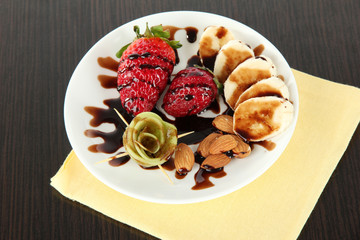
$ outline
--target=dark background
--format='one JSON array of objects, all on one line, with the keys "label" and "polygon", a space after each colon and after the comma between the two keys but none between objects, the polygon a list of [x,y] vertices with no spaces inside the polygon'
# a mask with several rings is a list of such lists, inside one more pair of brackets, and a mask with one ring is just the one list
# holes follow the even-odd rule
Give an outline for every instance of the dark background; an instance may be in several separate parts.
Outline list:
[{"label": "dark background", "polygon": [[[118,1],[52,0],[48,1],[36,0],[1,0],[0,5],[0,79],[1,83],[0,90],[0,155],[0,239],[154,239],[154,237],[128,226],[105,217],[93,210],[65,198],[49,186],[50,179],[57,171],[71,149],[65,131],[63,119],[63,103],[67,85],[72,73],[80,60],[93,44],[110,31],[131,20],[153,13],[175,10],[195,10],[215,13],[235,19],[255,29],[273,43],[283,54],[291,67],[332,81],[360,87],[360,14],[360,0],[331,1],[317,0],[227,1],[223,0],[199,1],[187,1],[183,0],[171,1]],[[299,239],[360,239],[360,128],[358,127],[345,153],[320,198],[315,208],[300,234]]]}]

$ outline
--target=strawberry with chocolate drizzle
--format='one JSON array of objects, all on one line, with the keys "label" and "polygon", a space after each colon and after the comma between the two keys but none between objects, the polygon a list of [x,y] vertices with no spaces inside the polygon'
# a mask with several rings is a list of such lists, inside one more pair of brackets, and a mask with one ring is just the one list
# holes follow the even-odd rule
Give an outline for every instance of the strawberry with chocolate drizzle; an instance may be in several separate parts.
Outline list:
[{"label": "strawberry with chocolate drizzle", "polygon": [[134,41],[121,48],[116,55],[120,60],[117,79],[117,88],[119,92],[122,105],[127,112],[135,116],[141,112],[152,111],[161,94],[164,90],[170,78],[176,61],[174,50],[182,46],[178,41],[169,40],[170,34],[168,31],[164,31],[161,25],[151,27],[151,30],[146,23],[146,29],[144,34],[140,34],[139,26],[134,26],[134,32],[136,33],[136,37]]},{"label": "strawberry with chocolate drizzle", "polygon": [[221,90],[221,85],[209,70],[201,67],[189,67],[177,73],[164,97],[163,104],[162,106],[167,113],[175,117],[183,117],[198,114],[207,108],[216,97],[218,90],[218,86]]}]

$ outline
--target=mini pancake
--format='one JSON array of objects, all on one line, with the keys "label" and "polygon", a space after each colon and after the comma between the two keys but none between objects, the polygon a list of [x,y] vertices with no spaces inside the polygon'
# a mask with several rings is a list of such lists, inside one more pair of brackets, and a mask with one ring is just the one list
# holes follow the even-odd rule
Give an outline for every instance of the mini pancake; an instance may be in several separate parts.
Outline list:
[{"label": "mini pancake", "polygon": [[221,47],[231,40],[235,39],[234,38],[234,35],[226,28],[222,26],[210,26],[205,29],[205,30],[201,36],[200,40],[199,41],[199,55],[204,65],[205,66],[212,70],[214,66],[215,59]]},{"label": "mini pancake", "polygon": [[254,57],[254,51],[249,46],[242,42],[238,40],[231,40],[224,45],[220,50],[216,58],[214,68],[214,73],[215,77],[220,81],[218,82],[224,83],[227,78],[230,74],[238,65],[244,61],[249,58]]},{"label": "mini pancake", "polygon": [[289,92],[288,88],[285,84],[284,81],[277,77],[270,77],[272,78],[265,79],[258,82],[253,85],[243,92],[240,96],[236,104],[235,108],[241,103],[251,98],[257,97],[270,96],[275,96],[280,97],[285,99],[289,99]]},{"label": "mini pancake", "polygon": [[235,106],[240,96],[244,91],[257,82],[261,80],[269,78],[276,75],[276,69],[274,65],[270,59],[264,56],[258,56],[253,58],[249,58],[237,66],[227,79],[224,84],[224,95],[227,102],[232,109],[235,109]]},{"label": "mini pancake", "polygon": [[290,124],[292,120],[294,111],[293,105],[288,101],[282,98],[270,96],[258,97],[249,99],[239,104],[234,113],[234,132],[247,141],[256,142],[270,139],[284,131]]}]

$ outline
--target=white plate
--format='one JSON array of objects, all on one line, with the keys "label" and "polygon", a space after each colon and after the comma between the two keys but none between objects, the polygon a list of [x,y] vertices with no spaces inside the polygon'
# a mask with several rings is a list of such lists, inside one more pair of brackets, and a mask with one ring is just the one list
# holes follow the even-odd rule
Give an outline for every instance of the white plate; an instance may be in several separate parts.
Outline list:
[{"label": "white plate", "polygon": [[[76,154],[87,169],[97,178],[110,187],[126,195],[139,199],[152,202],[173,204],[198,202],[216,198],[230,193],[243,187],[253,181],[267,170],[279,157],[289,142],[295,128],[298,112],[298,92],[294,77],[287,62],[278,50],[264,37],[252,29],[234,20],[221,16],[209,13],[186,11],[176,11],[156,14],[140,18],[123,25],[109,33],[99,41],[90,49],[77,66],[70,80],[66,94],[64,106],[64,115],[67,134],[70,142]],[[197,37],[197,42],[192,44],[187,42],[185,31],[181,30],[176,33],[175,39],[180,40],[183,46],[179,51],[180,62],[175,68],[173,74],[186,67],[186,60],[197,52],[199,39],[204,28],[210,25],[223,25],[232,31],[236,38],[248,43],[253,48],[261,44],[265,46],[264,55],[271,58],[278,70],[279,74],[283,75],[290,92],[290,99],[294,105],[295,111],[294,118],[290,127],[282,134],[273,140],[277,145],[274,150],[268,151],[262,147],[256,145],[250,156],[244,159],[233,160],[225,169],[227,176],[218,179],[210,178],[215,186],[207,189],[199,190],[190,190],[195,184],[194,177],[199,165],[195,164],[194,168],[184,179],[179,180],[174,177],[174,172],[167,172],[174,182],[172,186],[159,170],[143,170],[133,160],[120,167],[113,167],[106,163],[100,164],[95,163],[110,156],[109,154],[93,153],[87,149],[91,145],[103,142],[98,138],[89,138],[84,135],[85,129],[95,129],[88,124],[92,116],[83,110],[85,106],[106,107],[102,100],[118,97],[118,92],[114,89],[105,89],[100,86],[97,76],[101,74],[115,75],[115,73],[100,67],[97,62],[98,57],[105,57],[110,56],[116,59],[115,54],[122,46],[130,42],[134,37],[133,26],[138,24],[143,31],[146,21],[151,26],[160,24],[171,25],[184,28],[190,26],[196,27],[199,31]],[[107,132],[113,130],[114,126],[106,123],[95,128]]]}]

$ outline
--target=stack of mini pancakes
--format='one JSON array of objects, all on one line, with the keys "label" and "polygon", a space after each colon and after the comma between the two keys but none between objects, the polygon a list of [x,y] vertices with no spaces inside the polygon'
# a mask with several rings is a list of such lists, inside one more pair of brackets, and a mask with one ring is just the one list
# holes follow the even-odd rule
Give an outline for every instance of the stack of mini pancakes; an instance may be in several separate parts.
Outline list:
[{"label": "stack of mini pancakes", "polygon": [[256,142],[270,139],[284,131],[291,123],[294,113],[294,109],[292,104],[289,100],[289,91],[283,80],[279,78],[276,68],[271,59],[263,55],[255,56],[254,52],[249,45],[239,40],[235,40],[234,36],[229,30],[222,26],[210,26],[205,30],[200,39],[199,54],[201,59],[208,59],[215,56],[214,71],[214,75],[220,82],[224,84],[224,96],[227,103],[234,111],[234,132],[249,142]]}]

